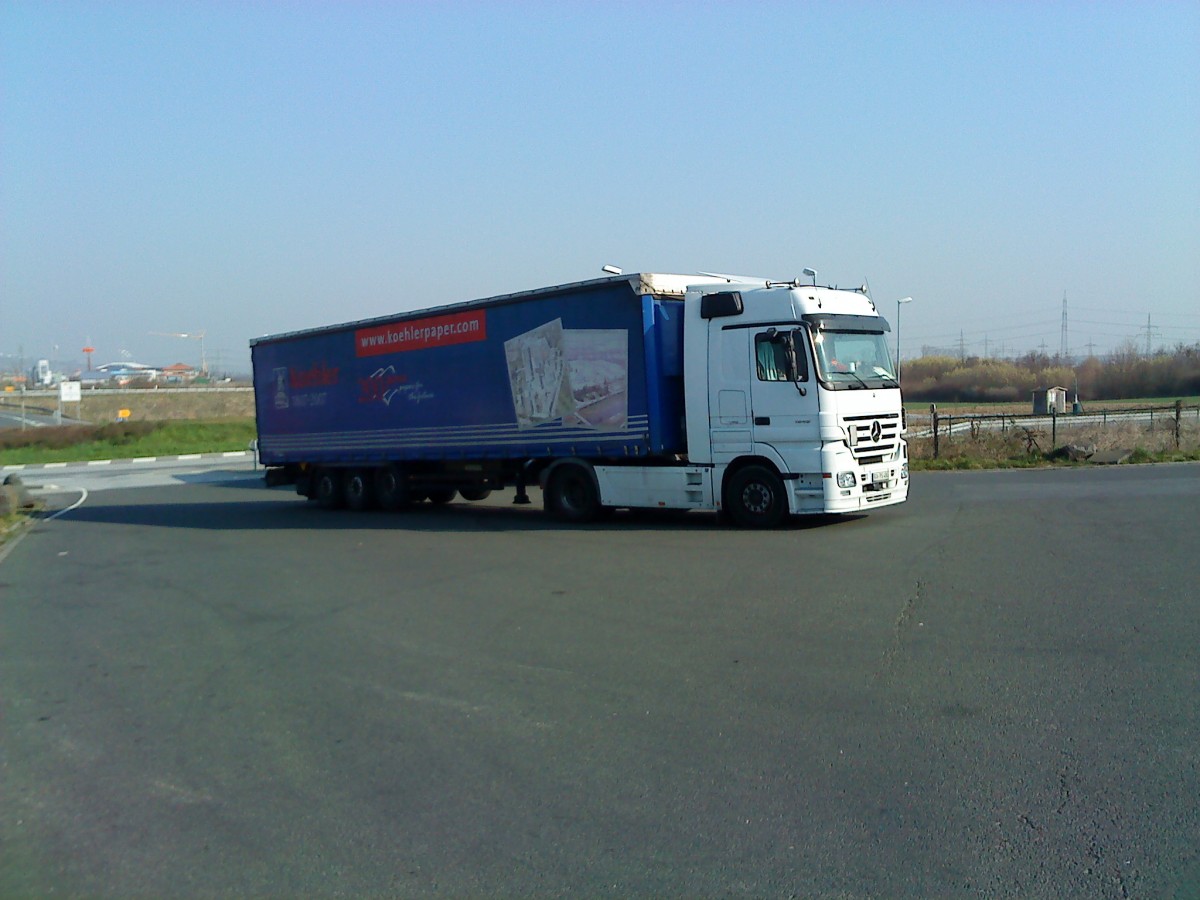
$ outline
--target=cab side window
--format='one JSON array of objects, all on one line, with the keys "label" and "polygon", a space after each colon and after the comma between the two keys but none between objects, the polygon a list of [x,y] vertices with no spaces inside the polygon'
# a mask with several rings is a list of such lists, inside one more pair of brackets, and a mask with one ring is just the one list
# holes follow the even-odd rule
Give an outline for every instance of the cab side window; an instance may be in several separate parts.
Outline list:
[{"label": "cab side window", "polygon": [[802,341],[796,339],[799,335],[790,335],[769,332],[755,335],[755,350],[756,370],[758,379],[764,381],[792,381],[788,360],[790,346],[795,348],[796,381],[808,381],[807,364]]}]

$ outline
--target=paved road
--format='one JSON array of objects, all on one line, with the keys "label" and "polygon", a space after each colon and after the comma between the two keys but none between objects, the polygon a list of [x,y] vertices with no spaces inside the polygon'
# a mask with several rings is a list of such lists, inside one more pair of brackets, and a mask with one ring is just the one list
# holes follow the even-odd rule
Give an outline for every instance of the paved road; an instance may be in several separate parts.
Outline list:
[{"label": "paved road", "polygon": [[0,466],[0,480],[14,474],[29,488],[43,499],[64,493],[75,494],[74,501],[92,491],[214,482],[227,483],[232,481],[261,479],[262,474],[251,451],[233,451],[224,453],[190,454],[178,456],[96,460],[85,462]]},{"label": "paved road", "polygon": [[398,516],[325,513],[244,481],[93,491],[80,508],[37,527],[0,564],[0,895],[255,895],[964,897],[1195,897],[1199,891],[1200,533],[1200,465],[915,475],[911,502],[862,518],[754,534],[718,527],[711,517],[622,517],[598,527],[566,529],[504,499]]},{"label": "paved road", "polygon": [[64,414],[60,421],[53,402],[46,406],[35,406],[32,401],[23,408],[19,402],[0,401],[0,429],[40,428],[61,425],[82,424],[82,420],[77,419]]}]

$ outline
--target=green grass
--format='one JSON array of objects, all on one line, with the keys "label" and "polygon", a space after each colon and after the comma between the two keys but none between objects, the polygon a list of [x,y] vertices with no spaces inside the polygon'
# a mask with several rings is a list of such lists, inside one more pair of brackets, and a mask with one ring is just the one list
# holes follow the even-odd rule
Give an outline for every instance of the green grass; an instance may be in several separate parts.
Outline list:
[{"label": "green grass", "polygon": [[0,550],[10,540],[19,535],[19,529],[27,524],[30,520],[31,511],[19,511],[0,516]]},{"label": "green grass", "polygon": [[24,431],[6,430],[0,433],[0,465],[34,464],[83,461],[97,459],[118,459],[245,450],[256,435],[254,419],[226,419],[210,421],[198,420],[118,423],[101,426],[78,426],[32,429]]}]

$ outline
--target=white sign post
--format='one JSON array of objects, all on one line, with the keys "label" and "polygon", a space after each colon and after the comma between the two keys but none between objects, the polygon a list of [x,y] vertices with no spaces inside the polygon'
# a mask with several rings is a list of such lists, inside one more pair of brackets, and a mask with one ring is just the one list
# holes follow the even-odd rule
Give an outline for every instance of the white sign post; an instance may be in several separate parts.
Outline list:
[{"label": "white sign post", "polygon": [[64,381],[60,383],[59,402],[56,416],[57,420],[57,424],[62,424],[62,404],[68,402],[81,403],[81,383],[77,381]]}]

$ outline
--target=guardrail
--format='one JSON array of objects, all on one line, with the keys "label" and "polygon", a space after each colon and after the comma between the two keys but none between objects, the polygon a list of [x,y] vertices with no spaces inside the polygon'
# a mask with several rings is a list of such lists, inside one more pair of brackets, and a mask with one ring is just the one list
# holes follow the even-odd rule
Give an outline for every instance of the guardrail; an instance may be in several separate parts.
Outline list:
[{"label": "guardrail", "polygon": [[[991,414],[940,412],[935,404],[931,404],[929,416],[909,415],[909,434],[914,437],[932,438],[932,456],[938,459],[942,438],[949,440],[956,434],[968,433],[975,438],[984,430],[1005,432],[1009,430],[1022,430],[1029,438],[1049,427],[1052,445],[1057,445],[1057,429],[1093,425],[1105,428],[1111,423],[1145,422],[1152,429],[1156,421],[1173,423],[1175,448],[1180,448],[1182,422],[1193,417],[1200,423],[1200,404],[1185,405],[1181,399],[1171,405],[1105,408],[1093,412],[1034,414],[1019,414],[1015,413]],[[921,429],[920,422],[929,422],[928,428]]]}]

